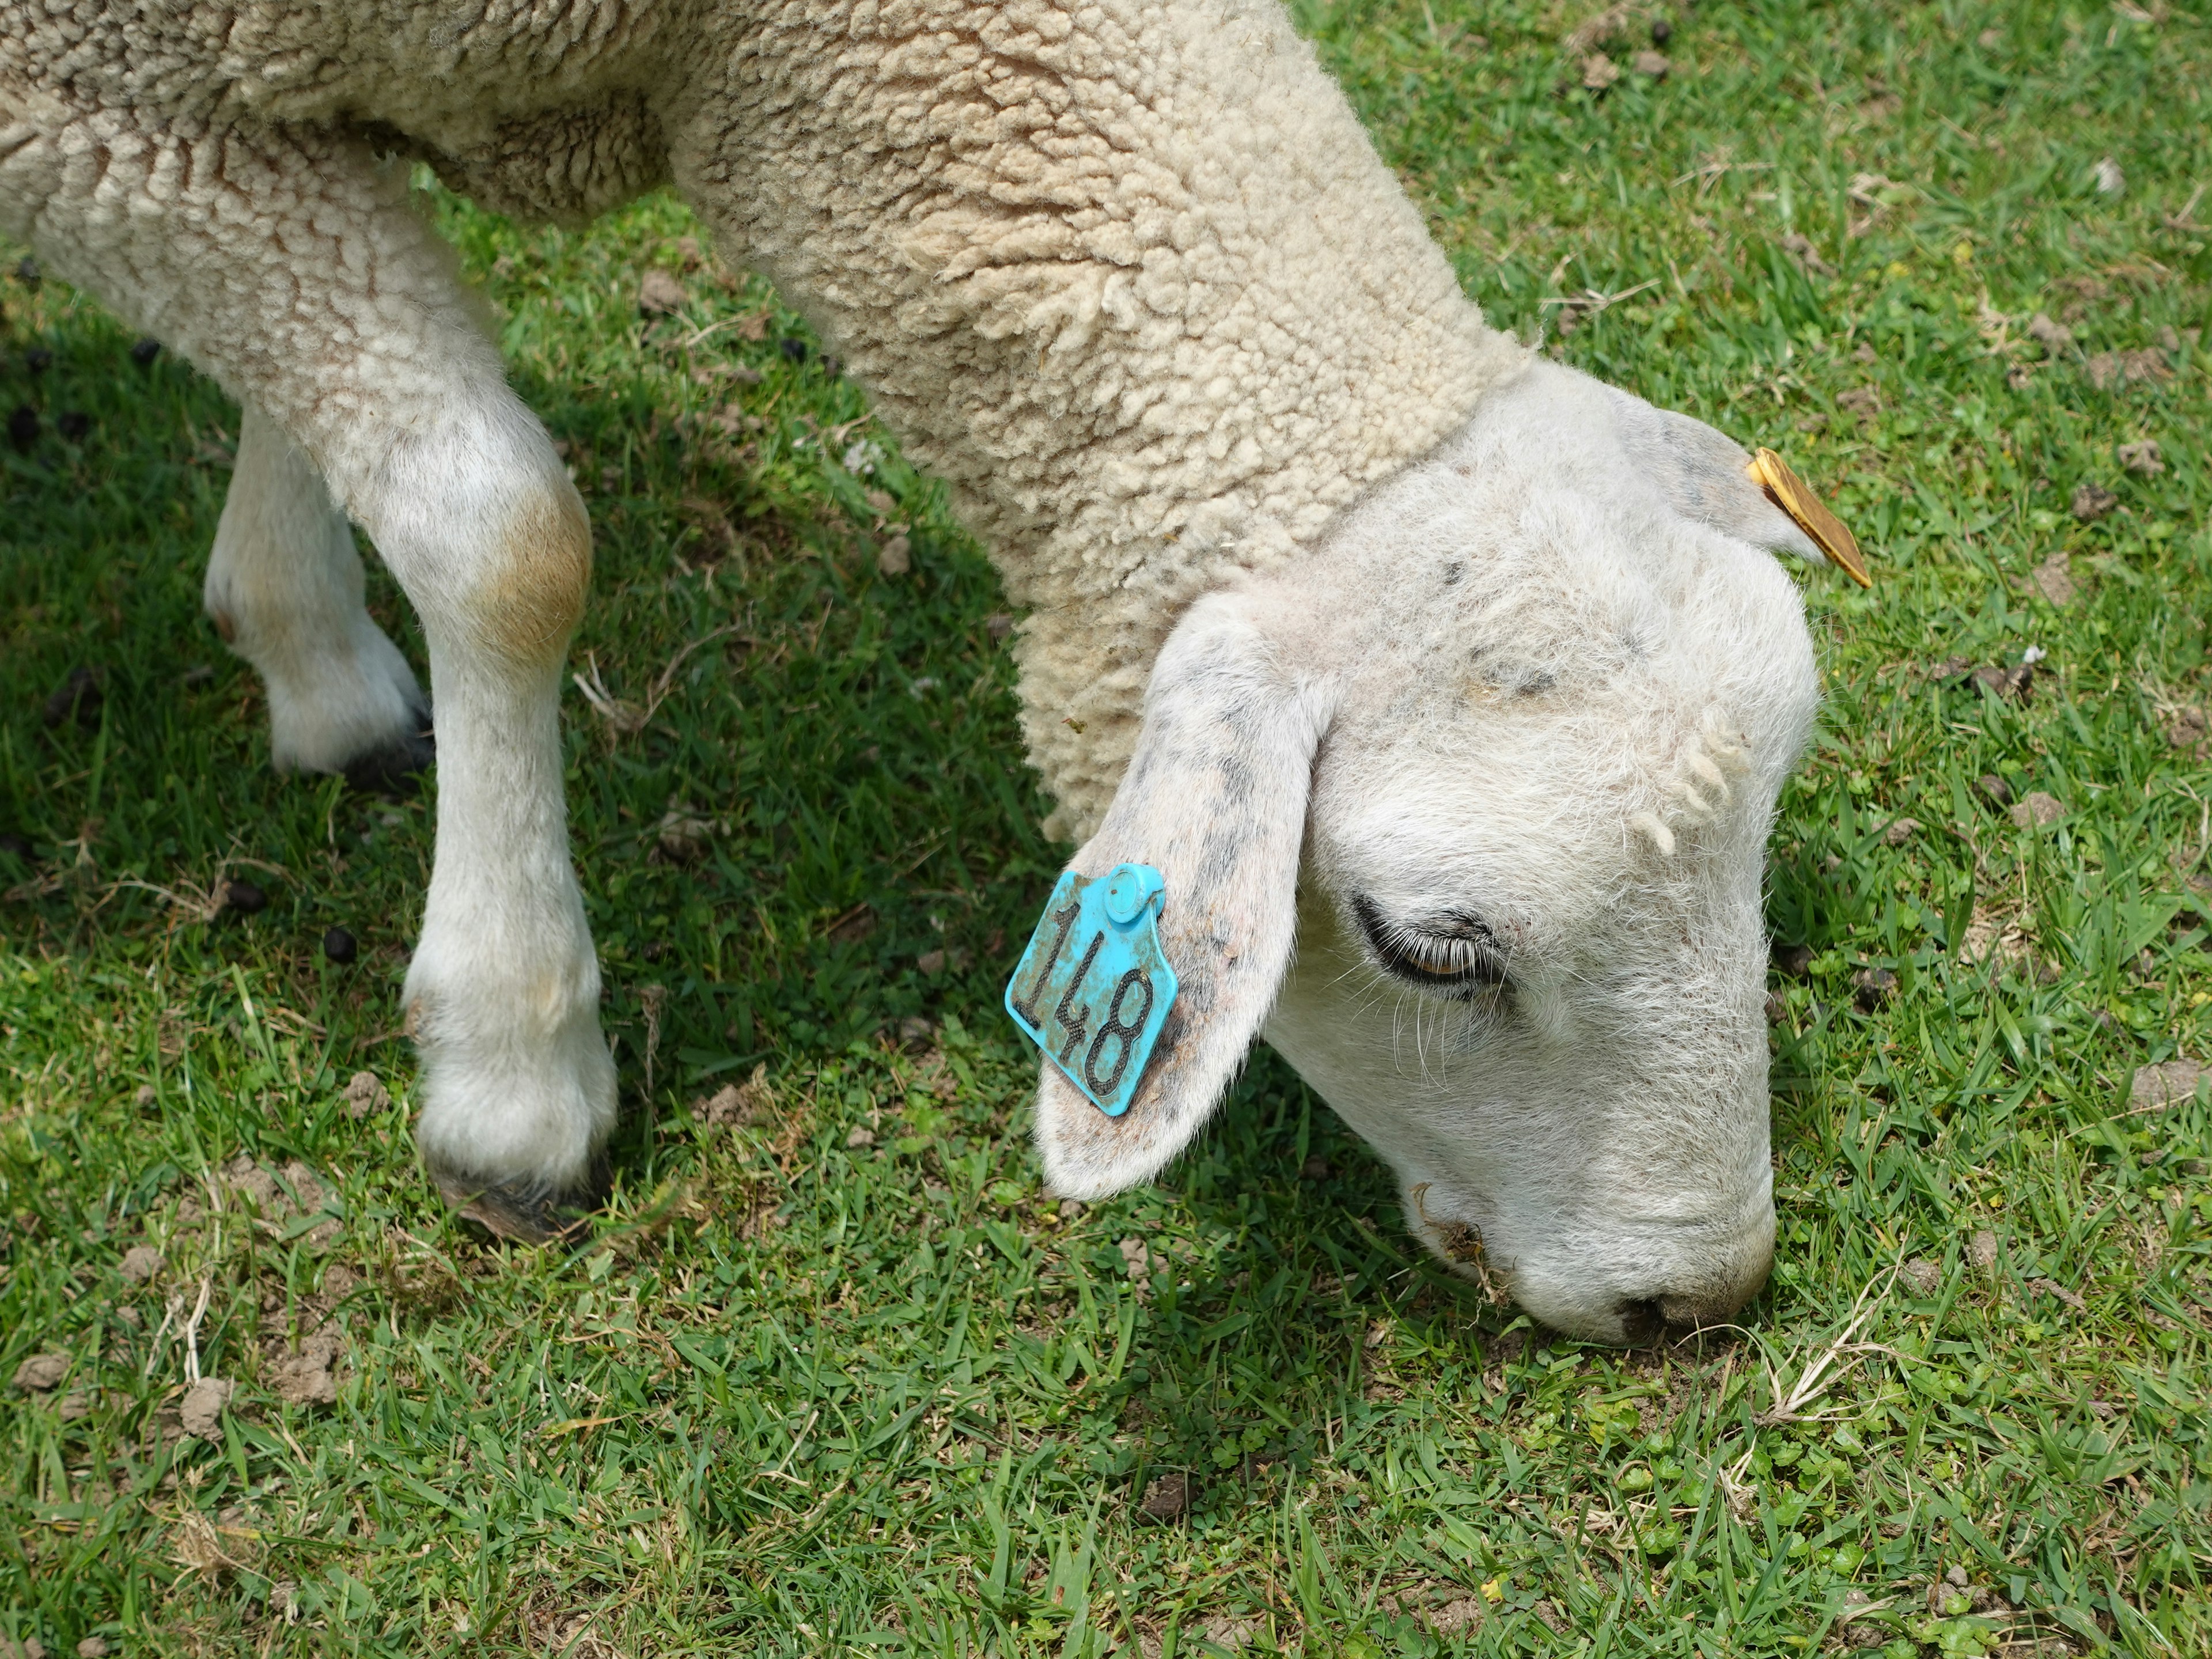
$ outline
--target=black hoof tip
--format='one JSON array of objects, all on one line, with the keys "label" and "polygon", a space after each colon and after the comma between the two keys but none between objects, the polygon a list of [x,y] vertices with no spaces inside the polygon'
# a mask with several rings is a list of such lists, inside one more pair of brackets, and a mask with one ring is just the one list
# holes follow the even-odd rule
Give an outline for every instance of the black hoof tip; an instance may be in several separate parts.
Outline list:
[{"label": "black hoof tip", "polygon": [[450,1171],[431,1170],[432,1179],[447,1202],[463,1218],[478,1224],[498,1238],[540,1246],[576,1239],[588,1230],[591,1217],[582,1212],[596,1205],[608,1187],[611,1171],[604,1158],[596,1164],[585,1186],[575,1193],[555,1194],[509,1183],[488,1184]]},{"label": "black hoof tip", "polygon": [[435,760],[434,739],[426,716],[420,729],[348,763],[343,773],[349,787],[356,791],[398,799],[414,793],[420,774],[428,770]]}]

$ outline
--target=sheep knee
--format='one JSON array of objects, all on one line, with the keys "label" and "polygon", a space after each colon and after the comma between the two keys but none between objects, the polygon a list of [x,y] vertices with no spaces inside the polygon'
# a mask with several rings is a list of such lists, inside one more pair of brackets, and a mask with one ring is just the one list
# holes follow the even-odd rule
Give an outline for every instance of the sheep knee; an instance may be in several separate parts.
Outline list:
[{"label": "sheep knee", "polygon": [[531,664],[562,655],[583,617],[592,566],[589,522],[580,498],[564,478],[521,507],[505,527],[478,580],[471,584],[464,602],[467,629],[504,659]]},{"label": "sheep knee", "polygon": [[502,393],[483,417],[408,443],[390,458],[362,494],[362,517],[434,638],[510,665],[539,666],[558,659],[582,617],[591,568],[590,524],[582,502],[541,427]]}]

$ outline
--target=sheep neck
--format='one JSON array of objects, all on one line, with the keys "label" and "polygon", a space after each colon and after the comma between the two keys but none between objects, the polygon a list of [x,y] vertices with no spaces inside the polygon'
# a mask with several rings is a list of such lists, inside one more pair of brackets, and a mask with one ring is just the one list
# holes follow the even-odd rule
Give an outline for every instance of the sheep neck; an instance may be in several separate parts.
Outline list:
[{"label": "sheep neck", "polygon": [[1273,0],[969,5],[959,0],[804,0],[748,15],[721,58],[665,113],[676,175],[732,256],[767,272],[832,343],[915,459],[947,480],[957,510],[991,550],[1012,600],[1030,609],[1020,644],[1024,737],[1059,809],[1049,827],[1080,836],[1102,813],[1133,750],[1150,665],[1182,612],[1198,595],[1296,556],[1361,491],[1413,461],[1465,421],[1480,393],[1522,360],[1518,347],[1486,326],[1344,100]]}]

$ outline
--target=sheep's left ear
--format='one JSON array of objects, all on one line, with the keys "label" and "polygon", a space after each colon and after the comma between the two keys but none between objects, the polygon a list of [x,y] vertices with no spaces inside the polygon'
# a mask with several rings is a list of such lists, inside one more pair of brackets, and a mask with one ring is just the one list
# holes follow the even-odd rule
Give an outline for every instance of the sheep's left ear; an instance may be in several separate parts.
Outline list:
[{"label": "sheep's left ear", "polygon": [[1757,545],[1836,565],[1863,587],[1872,584],[1855,538],[1776,452],[1763,448],[1750,454],[1717,430],[1691,417],[1632,402],[1624,435],[1632,457],[1660,486],[1677,512]]},{"label": "sheep's left ear", "polygon": [[1314,753],[1328,718],[1328,694],[1283,665],[1249,596],[1221,593],[1196,603],[1171,635],[1152,672],[1137,750],[1102,824],[1069,866],[1085,876],[1101,877],[1122,862],[1152,865],[1165,878],[1158,939],[1180,987],[1127,1111],[1109,1118],[1047,1061],[1042,1063],[1036,1134],[1049,1182],[1063,1196],[1101,1198],[1151,1178],[1187,1145],[1215,1107],[1273,1004],[1292,952],[1297,879]]}]

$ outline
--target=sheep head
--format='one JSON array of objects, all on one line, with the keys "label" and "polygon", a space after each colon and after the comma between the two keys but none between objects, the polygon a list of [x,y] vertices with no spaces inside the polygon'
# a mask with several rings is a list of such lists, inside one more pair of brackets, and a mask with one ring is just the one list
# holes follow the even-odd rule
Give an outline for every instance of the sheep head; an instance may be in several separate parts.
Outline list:
[{"label": "sheep head", "polygon": [[1193,605],[1153,667],[1139,748],[1102,826],[1073,861],[1087,875],[1129,860],[1159,866],[1168,883],[1159,936],[1183,988],[1128,1114],[1109,1119],[1045,1066],[1036,1131],[1050,1179],[1066,1194],[1097,1196],[1151,1177],[1190,1140],[1260,1033],[1395,1168],[1409,1223],[1440,1257],[1570,1334],[1623,1342],[1727,1317],[1765,1282],[1772,1244],[1761,875],[1775,799],[1809,729],[1818,691],[1800,596],[1771,552],[1821,553],[1747,471],[1752,458],[1711,428],[1540,361],[1490,395],[1441,450],[1349,508],[1310,555]]}]

